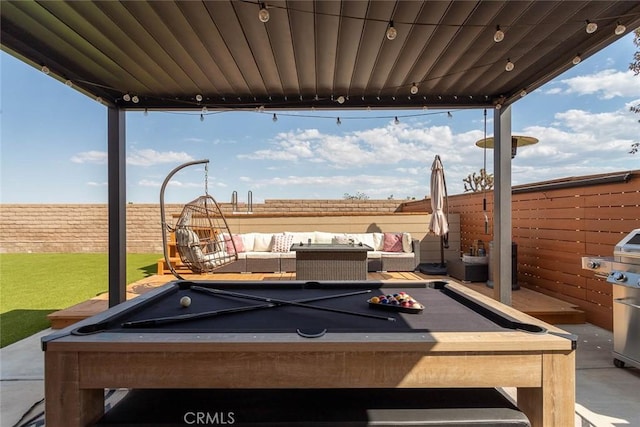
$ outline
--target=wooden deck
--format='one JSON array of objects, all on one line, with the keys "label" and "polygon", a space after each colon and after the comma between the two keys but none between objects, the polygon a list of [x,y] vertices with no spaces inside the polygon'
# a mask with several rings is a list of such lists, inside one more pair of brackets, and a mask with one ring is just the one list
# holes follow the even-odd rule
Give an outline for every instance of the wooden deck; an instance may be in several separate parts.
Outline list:
[{"label": "wooden deck", "polygon": [[[551,324],[578,324],[587,322],[585,313],[578,308],[568,303],[525,288],[522,288],[512,293],[512,306],[518,310]],[[78,321],[104,311],[108,308],[108,294],[105,293],[71,307],[47,315],[53,329],[60,329],[68,326]],[[249,273],[245,274],[227,273],[218,273],[213,275],[182,275],[186,279],[227,280],[295,280],[295,273]],[[368,274],[368,280],[387,281],[430,280],[444,280],[460,283],[448,276],[434,276],[410,272],[377,272]],[[129,285],[126,294],[128,300],[175,279],[173,275],[154,275]],[[461,283],[479,293],[493,297],[493,289],[486,287],[484,283]]]}]

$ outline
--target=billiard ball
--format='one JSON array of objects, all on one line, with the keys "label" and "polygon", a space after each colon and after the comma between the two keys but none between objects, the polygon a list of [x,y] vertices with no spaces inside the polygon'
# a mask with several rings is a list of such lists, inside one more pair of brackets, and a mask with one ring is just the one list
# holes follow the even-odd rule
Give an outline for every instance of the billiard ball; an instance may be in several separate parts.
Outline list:
[{"label": "billiard ball", "polygon": [[191,298],[187,296],[183,296],[180,300],[180,305],[184,307],[186,307],[190,306],[191,302]]}]

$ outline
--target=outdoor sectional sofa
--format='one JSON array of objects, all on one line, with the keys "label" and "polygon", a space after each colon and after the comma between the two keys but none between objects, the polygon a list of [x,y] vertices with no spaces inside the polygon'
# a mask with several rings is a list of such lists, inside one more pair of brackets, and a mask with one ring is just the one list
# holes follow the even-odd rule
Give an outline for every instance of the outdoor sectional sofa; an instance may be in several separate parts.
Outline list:
[{"label": "outdoor sectional sofa", "polygon": [[[335,233],[314,231],[313,232],[254,233],[236,234],[232,236],[239,260],[218,268],[215,272],[295,272],[296,265],[295,261],[296,253],[290,250],[292,244],[306,243],[345,244],[351,243],[356,244],[363,243],[374,249],[367,252],[368,271],[414,271],[420,261],[420,241],[412,238],[409,233]],[[233,251],[234,246],[227,237],[226,251]]]}]

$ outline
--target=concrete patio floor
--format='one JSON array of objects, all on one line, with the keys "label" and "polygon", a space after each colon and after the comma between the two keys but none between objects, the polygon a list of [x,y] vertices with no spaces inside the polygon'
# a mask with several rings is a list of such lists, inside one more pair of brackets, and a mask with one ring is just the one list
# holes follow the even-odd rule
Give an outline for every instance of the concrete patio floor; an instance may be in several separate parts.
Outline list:
[{"label": "concrete patio floor", "polygon": [[[579,336],[576,363],[576,410],[575,427],[640,427],[640,370],[633,368],[620,369],[613,366],[611,352],[613,345],[611,332],[589,324],[557,325]],[[25,426],[44,426],[44,365],[44,356],[40,346],[40,337],[50,334],[51,330],[45,330],[19,342],[15,343],[0,350],[0,427]],[[506,389],[507,394],[513,395],[514,390]]]}]

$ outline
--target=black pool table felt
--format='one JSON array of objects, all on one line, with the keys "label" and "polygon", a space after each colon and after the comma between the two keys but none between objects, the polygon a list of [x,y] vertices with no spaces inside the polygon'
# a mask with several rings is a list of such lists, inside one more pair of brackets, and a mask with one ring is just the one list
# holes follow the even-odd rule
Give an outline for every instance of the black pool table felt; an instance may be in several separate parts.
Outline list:
[{"label": "black pool table felt", "polygon": [[[142,330],[146,332],[230,332],[238,333],[315,331],[340,332],[378,332],[413,331],[418,332],[493,331],[531,326],[518,323],[505,316],[498,316],[489,308],[471,301],[441,284],[437,289],[428,283],[405,285],[395,288],[388,285],[381,288],[378,282],[358,282],[339,286],[308,284],[281,285],[277,282],[238,283],[198,282],[175,282],[165,292],[101,323],[83,327],[79,332],[98,332],[105,331],[132,332]],[[142,328],[123,328],[123,323],[251,306],[265,306],[264,302],[221,295],[211,295],[193,290],[192,286],[208,287],[279,300],[296,300],[338,295],[356,291],[371,290],[370,293],[333,298],[309,303],[311,305],[353,312],[355,314],[344,314],[317,310],[304,307],[283,305],[209,317]],[[419,313],[388,312],[369,307],[368,301],[372,296],[406,291],[425,308]],[[187,307],[180,306],[180,299],[184,296],[191,297],[191,305]],[[360,315],[375,316],[380,318],[365,317]],[[533,327],[533,332],[541,332]]]}]

